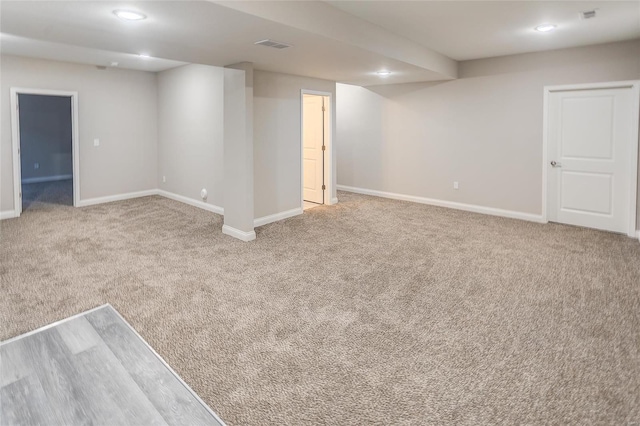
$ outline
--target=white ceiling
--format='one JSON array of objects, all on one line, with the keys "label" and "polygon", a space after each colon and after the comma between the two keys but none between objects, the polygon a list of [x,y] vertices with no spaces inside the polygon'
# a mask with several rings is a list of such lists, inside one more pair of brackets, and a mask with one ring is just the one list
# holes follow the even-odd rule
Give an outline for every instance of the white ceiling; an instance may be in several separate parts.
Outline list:
[{"label": "white ceiling", "polygon": [[[153,71],[167,69],[186,63],[199,63],[220,66],[246,61],[253,62],[256,69],[301,75],[360,85],[368,85],[449,79],[455,77],[455,60],[463,60],[640,38],[640,2],[526,1],[328,1],[255,2],[241,1],[4,1],[0,2],[1,53],[108,66],[112,62],[119,62],[119,67]],[[149,19],[137,22],[122,21],[112,14],[115,9],[141,10]],[[294,45],[284,50],[255,46],[253,42],[268,38]],[[533,27],[546,21],[559,25],[554,33],[543,34],[533,31]],[[598,16],[591,20],[580,20],[577,12],[597,8]],[[375,72],[382,69],[392,70],[392,76],[380,78]],[[152,59],[140,59],[139,53],[150,54]]]},{"label": "white ceiling", "polygon": [[[327,1],[333,6],[419,43],[456,60],[465,60],[580,46],[640,38],[640,1],[394,1],[341,1]],[[550,33],[541,33],[534,31],[534,27],[544,23],[557,24],[557,29]],[[597,13],[596,18],[584,20],[579,17],[580,12],[595,9]]]},{"label": "white ceiling", "polygon": [[[21,47],[15,47],[14,38],[2,36],[2,49],[8,53],[24,48],[24,55],[40,51],[43,40],[53,44],[48,46],[48,57],[65,56],[69,50],[59,45],[66,45],[102,51],[93,54],[102,66],[120,58],[118,53],[110,57],[109,52],[118,52],[130,55],[145,53],[157,58],[164,58],[175,61],[223,66],[245,61],[252,62],[257,69],[308,76],[361,85],[378,84],[383,80],[374,73],[381,69],[392,69],[394,74],[383,81],[392,82],[440,80],[446,77],[436,72],[374,52],[206,1],[152,1],[139,3],[74,1],[1,1],[1,28],[3,34],[20,37]],[[139,10],[148,16],[147,20],[133,22],[117,19],[112,12],[116,9]],[[254,45],[255,42],[266,38],[292,44],[291,48],[280,50]],[[140,63],[128,62],[126,66],[139,69]],[[29,39],[40,45],[27,47]],[[78,62],[91,62],[89,58]]]}]

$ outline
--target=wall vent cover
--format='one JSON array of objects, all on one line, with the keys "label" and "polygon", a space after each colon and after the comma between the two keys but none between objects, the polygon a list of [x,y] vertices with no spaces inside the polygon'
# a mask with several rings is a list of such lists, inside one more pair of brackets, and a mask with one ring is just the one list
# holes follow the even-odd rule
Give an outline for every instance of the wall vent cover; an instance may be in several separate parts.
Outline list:
[{"label": "wall vent cover", "polygon": [[279,49],[283,49],[287,48],[292,47],[291,45],[284,43],[268,39],[258,41],[253,44]]},{"label": "wall vent cover", "polygon": [[581,18],[584,19],[588,19],[595,18],[596,16],[596,10],[589,10],[591,11],[587,11],[581,12]]}]

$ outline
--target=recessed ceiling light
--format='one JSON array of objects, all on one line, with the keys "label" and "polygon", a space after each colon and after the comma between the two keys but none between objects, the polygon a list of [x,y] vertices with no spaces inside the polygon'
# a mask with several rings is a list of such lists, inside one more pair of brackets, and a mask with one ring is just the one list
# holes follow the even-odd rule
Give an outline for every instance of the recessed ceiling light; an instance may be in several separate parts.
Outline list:
[{"label": "recessed ceiling light", "polygon": [[391,72],[387,70],[380,70],[382,71],[378,71],[377,74],[378,75],[382,77],[390,76]]},{"label": "recessed ceiling light", "polygon": [[140,54],[138,55],[140,58],[147,59],[151,58],[151,56],[147,54]]},{"label": "recessed ceiling light", "polygon": [[543,25],[536,26],[535,29],[536,31],[541,32],[548,32],[552,31],[556,29],[556,25],[550,24],[541,24]]},{"label": "recessed ceiling light", "polygon": [[124,10],[118,9],[120,10],[114,10],[113,12],[117,17],[122,19],[124,20],[135,21],[142,20],[146,19],[146,15],[142,14],[142,13],[129,10]]}]

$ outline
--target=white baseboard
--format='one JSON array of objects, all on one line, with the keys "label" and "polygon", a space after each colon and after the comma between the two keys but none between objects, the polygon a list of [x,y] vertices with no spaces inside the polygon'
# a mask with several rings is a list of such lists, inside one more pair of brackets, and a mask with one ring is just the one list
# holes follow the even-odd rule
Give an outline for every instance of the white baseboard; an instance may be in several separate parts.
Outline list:
[{"label": "white baseboard", "polygon": [[24,184],[36,183],[51,182],[64,180],[68,180],[73,178],[73,174],[69,174],[65,175],[57,175],[55,176],[41,177],[25,178],[21,180],[21,183]]},{"label": "white baseboard", "polygon": [[241,240],[247,242],[251,241],[256,239],[255,231],[245,232],[232,227],[227,225],[223,225],[222,230],[223,234],[225,234]]},{"label": "white baseboard", "polygon": [[274,222],[289,218],[303,213],[302,207],[293,209],[278,213],[254,219],[254,227],[258,227]]},{"label": "white baseboard", "polygon": [[338,203],[338,199],[339,198],[335,197],[330,199],[332,200],[330,201],[331,205],[333,205]]},{"label": "white baseboard", "polygon": [[0,220],[9,219],[18,217],[15,210],[8,210],[6,211],[1,211],[0,214]]},{"label": "white baseboard", "polygon": [[100,204],[131,199],[136,198],[154,195],[158,194],[158,189],[151,189],[153,190],[148,190],[115,195],[88,199],[84,199],[79,201],[77,207],[83,207]]},{"label": "white baseboard", "polygon": [[542,216],[538,215],[514,211],[468,204],[428,198],[387,192],[341,185],[337,185],[338,190],[375,196],[436,206],[484,214],[517,219],[540,223],[545,223]]},{"label": "white baseboard", "polygon": [[196,207],[215,213],[220,215],[224,215],[224,211],[223,207],[218,206],[201,201],[193,199],[180,195],[163,190],[157,190],[157,194],[164,197],[187,204]]}]

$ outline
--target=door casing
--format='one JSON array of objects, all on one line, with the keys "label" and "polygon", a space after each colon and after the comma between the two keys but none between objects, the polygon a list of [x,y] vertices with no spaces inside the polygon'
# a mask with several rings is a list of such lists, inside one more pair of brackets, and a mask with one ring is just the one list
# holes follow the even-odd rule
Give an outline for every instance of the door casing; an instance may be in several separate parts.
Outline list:
[{"label": "door casing", "polygon": [[[319,204],[324,204],[326,195],[325,172],[325,157],[324,153],[326,148],[325,144],[327,124],[327,114],[328,110],[325,104],[329,98],[322,96],[304,94],[303,127],[303,200]],[[307,179],[313,175],[314,187],[309,187],[306,185]],[[315,164],[312,166],[310,160]]]},{"label": "door casing", "polygon": [[78,103],[78,92],[44,89],[24,88],[12,87],[10,90],[11,114],[12,144],[13,170],[14,212],[14,217],[19,217],[22,213],[21,186],[22,180],[21,176],[20,147],[18,95],[23,94],[69,97],[71,98],[72,140],[73,174],[73,203],[74,207],[78,206],[80,198],[79,148]]},{"label": "door casing", "polygon": [[325,135],[325,143],[326,149],[324,153],[324,181],[326,186],[326,190],[324,196],[324,205],[330,205],[334,204],[338,201],[331,196],[334,192],[332,171],[333,169],[333,125],[334,127],[333,118],[334,114],[333,107],[333,96],[331,92],[302,89],[300,95],[300,175],[300,208],[304,211],[304,167],[303,169],[304,157],[303,147],[304,141],[304,94],[313,95],[324,96],[328,97],[328,112],[327,116],[329,121],[328,126],[328,131]]},{"label": "door casing", "polygon": [[543,123],[542,188],[542,217],[544,223],[548,223],[549,209],[547,185],[548,183],[548,162],[552,160],[549,157],[548,142],[548,131],[549,97],[552,92],[564,91],[581,90],[613,89],[617,88],[630,89],[634,100],[632,113],[636,120],[636,124],[632,130],[629,164],[630,170],[629,195],[628,193],[630,210],[628,219],[627,234],[630,237],[636,237],[637,233],[636,227],[637,213],[638,169],[638,119],[640,112],[640,80],[634,80],[630,81],[610,82],[572,85],[544,86],[543,107]]}]

